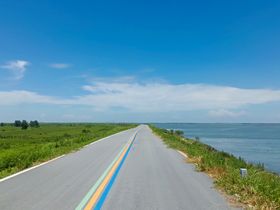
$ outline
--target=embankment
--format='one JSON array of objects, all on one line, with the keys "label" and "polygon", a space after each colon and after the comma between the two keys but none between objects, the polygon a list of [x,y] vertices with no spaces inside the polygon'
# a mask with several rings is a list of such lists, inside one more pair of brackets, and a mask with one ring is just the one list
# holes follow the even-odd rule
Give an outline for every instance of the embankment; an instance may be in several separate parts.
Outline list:
[{"label": "embankment", "polygon": [[[199,141],[185,138],[181,136],[179,132],[177,134],[173,132],[150,125],[150,126],[154,133],[161,137],[164,142],[171,148],[184,152],[188,156],[187,161],[195,164],[198,171],[201,171],[206,173],[213,178],[216,186],[218,188],[230,195],[238,202],[242,203],[249,207],[257,209],[280,209],[280,177],[276,174],[264,170],[264,168],[260,165],[251,164],[242,159],[221,151],[219,151],[208,145],[204,144]],[[240,168],[248,168],[248,176],[244,178],[241,177],[239,173]]]}]

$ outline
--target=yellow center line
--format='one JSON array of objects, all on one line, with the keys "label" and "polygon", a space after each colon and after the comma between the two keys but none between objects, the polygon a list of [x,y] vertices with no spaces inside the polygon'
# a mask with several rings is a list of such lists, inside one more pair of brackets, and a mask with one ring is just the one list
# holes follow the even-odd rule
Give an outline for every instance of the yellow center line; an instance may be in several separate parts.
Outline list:
[{"label": "yellow center line", "polygon": [[110,180],[116,169],[124,156],[127,151],[129,147],[129,145],[127,145],[125,149],[122,153],[118,160],[116,162],[111,169],[108,174],[103,181],[99,186],[85,207],[84,210],[91,210],[92,208],[96,203],[101,194],[106,186]]}]

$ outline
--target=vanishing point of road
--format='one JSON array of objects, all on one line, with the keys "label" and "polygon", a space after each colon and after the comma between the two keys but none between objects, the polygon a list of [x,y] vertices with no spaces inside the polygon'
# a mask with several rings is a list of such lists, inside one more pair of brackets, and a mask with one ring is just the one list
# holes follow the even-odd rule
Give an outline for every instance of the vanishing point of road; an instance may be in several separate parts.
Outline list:
[{"label": "vanishing point of road", "polygon": [[39,209],[56,210],[73,209],[77,210],[86,209],[131,210],[137,209],[146,210],[179,210],[234,209],[227,202],[223,196],[214,189],[211,179],[204,174],[195,171],[193,165],[186,163],[183,156],[174,150],[167,148],[159,138],[152,133],[148,126],[142,125],[136,128],[127,130],[93,143],[76,152],[64,156],[41,166],[5,180],[0,181],[0,210],[9,209],[13,210],[24,209],[28,210]]}]

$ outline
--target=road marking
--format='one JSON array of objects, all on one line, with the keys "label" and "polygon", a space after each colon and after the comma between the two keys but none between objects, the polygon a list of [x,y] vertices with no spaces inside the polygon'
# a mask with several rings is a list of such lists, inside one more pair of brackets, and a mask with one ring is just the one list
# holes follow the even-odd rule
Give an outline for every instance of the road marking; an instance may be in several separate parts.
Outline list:
[{"label": "road marking", "polygon": [[176,151],[181,154],[183,157],[188,158],[188,156],[183,152],[179,150]]},{"label": "road marking", "polygon": [[104,203],[107,196],[108,195],[113,184],[116,179],[117,176],[126,158],[127,157],[130,150],[132,146],[133,142],[129,145],[129,148],[128,149],[117,168],[105,189],[100,198],[95,206],[94,210],[100,210],[102,207],[103,203]]},{"label": "road marking", "polygon": [[104,172],[99,178],[92,188],[90,190],[86,195],[81,202],[76,208],[76,210],[82,210],[85,205],[92,195],[96,190],[101,183],[109,172],[110,170],[118,159],[122,153],[125,148],[124,146],[123,149],[121,151],[108,167]]},{"label": "road marking", "polygon": [[86,195],[81,202],[76,208],[76,210],[80,210],[84,209],[87,210],[91,209],[96,205],[96,209],[101,208],[101,207],[114,181],[116,176],[126,157],[133,143],[137,133],[137,130],[132,137],[132,139],[124,146],[120,152],[108,167],[103,174],[102,174],[94,185]]},{"label": "road marking", "polygon": [[50,160],[34,166],[26,169],[17,173],[11,175],[2,179],[0,179],[0,182],[2,182],[12,178],[19,175],[27,172],[34,169],[49,163],[58,159],[62,158],[62,157],[66,155],[62,155],[60,156],[59,156],[55,158]]},{"label": "road marking", "polygon": [[[16,173],[1,179],[0,178],[0,183],[7,180],[19,175],[27,172],[44,165],[61,158],[66,155],[68,154],[63,154],[63,155],[57,157],[47,161],[34,166],[18,172]],[[120,134],[129,130],[131,130],[129,129],[127,130],[125,130],[111,135],[98,140],[91,143],[82,147],[81,149],[89,146],[99,142],[105,140],[109,138]],[[69,154],[71,153],[67,153]]]},{"label": "road marking", "polygon": [[91,210],[92,208],[96,203],[98,199],[99,198],[101,197],[101,193],[102,193],[106,186],[109,182],[116,169],[123,158],[126,152],[128,147],[126,146],[124,151],[123,151],[121,155],[110,171],[107,175],[106,177],[101,184],[97,189],[96,191],[91,198],[84,209],[85,210]]},{"label": "road marking", "polygon": [[[111,135],[98,140],[90,143],[90,144],[85,145],[84,147],[87,147],[91,145],[95,144],[99,142],[110,138],[125,132],[129,130],[131,129],[129,129],[127,130],[125,130]],[[133,127],[132,129],[134,129]]]}]

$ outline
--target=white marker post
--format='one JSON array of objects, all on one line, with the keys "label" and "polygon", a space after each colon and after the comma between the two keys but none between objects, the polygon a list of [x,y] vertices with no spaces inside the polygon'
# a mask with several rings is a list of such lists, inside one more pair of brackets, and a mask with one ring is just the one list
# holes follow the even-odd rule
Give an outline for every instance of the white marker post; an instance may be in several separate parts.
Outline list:
[{"label": "white marker post", "polygon": [[248,174],[247,169],[245,168],[240,168],[240,173],[241,177],[246,177]]}]

